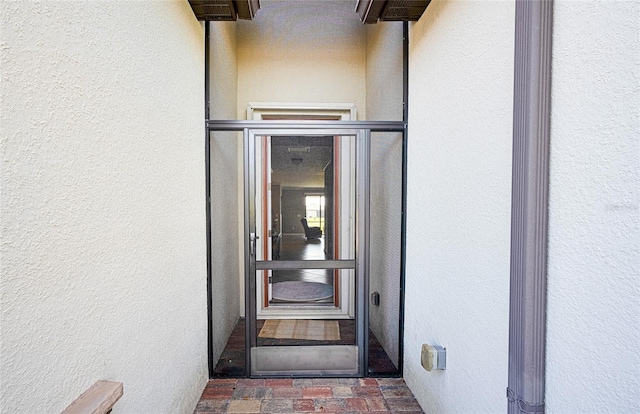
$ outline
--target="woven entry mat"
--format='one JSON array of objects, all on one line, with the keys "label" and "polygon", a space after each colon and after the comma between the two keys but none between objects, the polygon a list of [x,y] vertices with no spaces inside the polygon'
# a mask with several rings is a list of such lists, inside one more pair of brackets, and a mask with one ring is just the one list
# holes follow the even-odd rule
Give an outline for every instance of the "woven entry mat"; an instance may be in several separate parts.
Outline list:
[{"label": "woven entry mat", "polygon": [[291,302],[301,302],[316,301],[331,298],[334,290],[332,285],[314,282],[294,281],[272,283],[273,299]]},{"label": "woven entry mat", "polygon": [[329,341],[336,341],[340,340],[340,331],[338,321],[310,320],[291,320],[267,319],[258,336],[262,338],[289,339]]}]

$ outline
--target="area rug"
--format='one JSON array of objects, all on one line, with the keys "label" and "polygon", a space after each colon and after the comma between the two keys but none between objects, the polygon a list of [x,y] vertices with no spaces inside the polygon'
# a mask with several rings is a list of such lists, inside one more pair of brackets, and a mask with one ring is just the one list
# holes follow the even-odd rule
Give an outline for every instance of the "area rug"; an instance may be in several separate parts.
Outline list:
[{"label": "area rug", "polygon": [[277,282],[272,285],[272,296],[274,300],[302,302],[316,301],[331,298],[333,295],[333,286],[321,283],[297,281],[288,281],[284,282]]},{"label": "area rug", "polygon": [[329,341],[335,341],[340,340],[340,333],[338,321],[310,320],[291,320],[269,319],[265,323],[258,336],[262,338],[289,339]]}]

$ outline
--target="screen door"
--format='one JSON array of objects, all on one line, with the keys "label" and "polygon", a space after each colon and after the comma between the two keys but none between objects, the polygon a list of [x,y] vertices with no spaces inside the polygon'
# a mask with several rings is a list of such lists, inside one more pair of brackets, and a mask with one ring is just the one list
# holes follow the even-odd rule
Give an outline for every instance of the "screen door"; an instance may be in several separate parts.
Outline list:
[{"label": "screen door", "polygon": [[244,132],[245,234],[245,275],[247,362],[249,374],[254,377],[305,376],[363,376],[367,371],[367,320],[369,226],[369,129],[330,129],[312,128],[290,129],[246,128]]}]

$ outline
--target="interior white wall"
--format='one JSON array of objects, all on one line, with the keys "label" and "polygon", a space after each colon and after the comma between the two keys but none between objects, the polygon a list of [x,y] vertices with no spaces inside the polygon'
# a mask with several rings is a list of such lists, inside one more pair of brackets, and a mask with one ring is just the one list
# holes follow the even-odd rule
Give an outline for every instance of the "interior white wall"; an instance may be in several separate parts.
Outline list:
[{"label": "interior white wall", "polygon": [[262,0],[260,10],[253,21],[248,22],[238,21],[238,119],[246,119],[248,102],[327,103],[354,103],[357,107],[359,119],[365,119],[365,76],[366,32],[353,9],[353,3],[337,0],[306,0],[302,2],[293,2],[289,0]]},{"label": "interior white wall", "polygon": [[124,382],[124,394],[113,413],[191,413],[207,381],[206,270],[203,158],[203,25],[197,22],[187,2],[60,2],[4,1],[0,3],[2,50],[2,75],[0,107],[1,137],[1,294],[0,411],[8,413],[60,412],[98,379]]},{"label": "interior white wall", "polygon": [[554,5],[550,184],[547,347],[546,378],[546,406],[549,413],[640,413],[640,401],[636,398],[640,385],[640,216],[639,168],[640,164],[640,3],[632,1],[600,2],[555,1]]},{"label": "interior white wall", "polygon": [[[243,257],[243,231],[244,233],[242,186],[241,162],[242,142],[241,135],[236,132],[223,132],[217,131],[210,134],[211,197],[212,320],[213,361],[218,360],[236,323],[240,317],[243,304],[239,299],[244,282],[242,269]],[[215,120],[235,119],[237,107],[237,59],[236,22],[210,22],[209,29],[210,112],[209,117]]]},{"label": "interior white wall", "polygon": [[[508,370],[508,334],[513,81],[514,25],[515,6],[513,2],[432,1],[420,20],[410,25],[408,195],[405,347],[404,354],[405,379],[426,413],[504,412],[506,405],[505,393]],[[421,345],[425,343],[447,347],[447,370],[427,372],[420,364]]]},{"label": "interior white wall", "polygon": [[[370,269],[370,292],[380,292],[380,306],[370,305],[369,315],[370,327],[382,345],[390,359],[398,366],[399,350],[399,307],[401,226],[402,178],[402,133],[373,132],[371,141],[370,246],[371,250]],[[403,120],[403,22],[390,22],[367,26],[366,83],[367,100],[366,105],[367,120]]]}]

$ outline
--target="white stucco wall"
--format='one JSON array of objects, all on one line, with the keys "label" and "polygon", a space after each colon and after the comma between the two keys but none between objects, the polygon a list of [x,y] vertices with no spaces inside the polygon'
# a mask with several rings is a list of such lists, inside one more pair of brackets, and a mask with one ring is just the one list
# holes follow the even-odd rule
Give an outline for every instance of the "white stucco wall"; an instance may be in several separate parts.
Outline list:
[{"label": "white stucco wall", "polygon": [[640,4],[634,1],[590,2],[556,1],[554,6],[550,183],[546,405],[549,413],[640,413],[640,403],[637,397],[640,386],[640,212],[640,39]]},{"label": "white stucco wall", "polygon": [[206,271],[203,141],[203,30],[186,1],[120,2],[107,1],[63,2],[4,1],[0,3],[1,29],[1,90],[0,109],[2,164],[1,212],[0,381],[0,413],[58,413],[98,379],[124,382],[124,394],[113,413],[191,413],[207,380]]},{"label": "white stucco wall", "polygon": [[[371,144],[371,190],[370,217],[371,221],[370,236],[370,292],[380,292],[380,306],[370,305],[369,319],[370,327],[392,361],[398,367],[399,349],[400,269],[402,180],[402,133],[373,132]],[[366,26],[367,30],[366,76],[367,120],[403,120],[403,22],[389,22]]]},{"label": "white stucco wall", "polygon": [[337,0],[307,0],[300,2],[285,0],[262,0],[260,10],[252,22],[238,21],[238,119],[246,119],[247,103],[253,102],[324,103],[352,103],[356,105],[359,119],[365,119],[365,77],[366,35],[365,28],[359,21],[352,2]]},{"label": "white stucco wall", "polygon": [[[508,329],[512,128],[514,20],[514,2],[448,1],[433,1],[419,21],[410,25],[408,195],[406,309],[404,360],[406,381],[425,411],[429,413],[484,413],[505,411],[508,364]],[[447,368],[443,371],[426,372],[420,365],[421,346],[425,343],[447,347]]]}]

